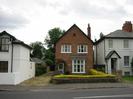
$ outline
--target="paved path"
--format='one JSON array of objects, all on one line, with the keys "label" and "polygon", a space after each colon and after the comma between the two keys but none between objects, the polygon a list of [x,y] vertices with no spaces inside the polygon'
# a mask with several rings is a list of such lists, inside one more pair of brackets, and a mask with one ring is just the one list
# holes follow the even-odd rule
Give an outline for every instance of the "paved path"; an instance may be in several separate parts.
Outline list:
[{"label": "paved path", "polygon": [[52,89],[50,90],[55,89],[92,89],[107,88],[133,88],[133,84],[123,83],[80,83],[78,84],[50,84],[46,86],[22,86],[18,85],[14,86],[10,85],[12,86],[6,85],[0,85],[0,91],[15,91],[13,90],[20,91],[29,90],[33,90],[38,89],[36,90],[48,89]]}]

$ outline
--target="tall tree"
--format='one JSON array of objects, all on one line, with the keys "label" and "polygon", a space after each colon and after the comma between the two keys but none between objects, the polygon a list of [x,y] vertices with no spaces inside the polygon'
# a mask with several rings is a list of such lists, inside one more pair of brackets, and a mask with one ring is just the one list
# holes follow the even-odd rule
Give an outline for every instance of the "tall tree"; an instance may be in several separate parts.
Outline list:
[{"label": "tall tree", "polygon": [[32,57],[35,57],[40,59],[44,57],[43,56],[45,51],[45,49],[42,43],[38,41],[34,42],[29,45],[33,48],[32,54]]},{"label": "tall tree", "polygon": [[48,48],[53,48],[54,46],[54,45],[59,38],[61,35],[62,37],[62,34],[66,31],[59,29],[61,28],[54,28],[48,31],[48,35],[45,39],[45,42]]},{"label": "tall tree", "polygon": [[49,59],[53,61],[54,64],[54,62],[55,56],[54,58],[55,54],[55,51],[54,46],[58,39],[62,36],[65,31],[60,29],[61,28],[54,28],[48,31],[48,35],[45,39],[44,41],[47,46],[48,49],[46,50],[45,55],[45,59]]}]

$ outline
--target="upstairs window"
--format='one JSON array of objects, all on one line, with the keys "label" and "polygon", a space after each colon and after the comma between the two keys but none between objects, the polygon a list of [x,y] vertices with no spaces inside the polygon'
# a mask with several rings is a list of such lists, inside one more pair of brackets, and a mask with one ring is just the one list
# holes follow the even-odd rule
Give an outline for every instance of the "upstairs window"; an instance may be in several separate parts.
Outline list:
[{"label": "upstairs window", "polygon": [[88,46],[86,45],[78,45],[77,48],[77,52],[80,53],[87,53],[88,51]]},{"label": "upstairs window", "polygon": [[71,45],[61,45],[61,53],[71,53]]},{"label": "upstairs window", "polygon": [[124,56],[124,66],[129,66],[129,56]]},{"label": "upstairs window", "polygon": [[114,40],[110,39],[108,41],[109,48],[113,48],[113,41]]},{"label": "upstairs window", "polygon": [[8,51],[9,49],[9,38],[0,38],[0,51]]},{"label": "upstairs window", "polygon": [[0,72],[8,72],[8,61],[0,61]]},{"label": "upstairs window", "polygon": [[124,48],[129,48],[129,41],[128,40],[124,40],[123,43]]}]

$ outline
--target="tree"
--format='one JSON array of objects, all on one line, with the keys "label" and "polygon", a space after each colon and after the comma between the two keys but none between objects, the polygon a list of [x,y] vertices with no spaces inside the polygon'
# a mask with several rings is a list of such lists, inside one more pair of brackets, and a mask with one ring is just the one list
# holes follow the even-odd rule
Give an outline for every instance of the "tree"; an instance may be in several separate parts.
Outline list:
[{"label": "tree", "polygon": [[54,28],[48,31],[48,35],[45,39],[45,42],[48,48],[53,48],[55,43],[56,43],[60,36],[61,38],[62,34],[66,31],[59,29],[61,28]]},{"label": "tree", "polygon": [[44,59],[49,59],[53,61],[53,66],[55,63],[55,51],[54,46],[58,39],[62,36],[65,31],[60,29],[61,28],[54,28],[48,31],[48,35],[45,39],[44,41],[47,46],[48,49],[46,50]]},{"label": "tree", "polygon": [[43,57],[45,50],[45,49],[42,43],[38,41],[34,42],[29,45],[33,48],[32,54],[32,57],[35,57],[41,59]]}]

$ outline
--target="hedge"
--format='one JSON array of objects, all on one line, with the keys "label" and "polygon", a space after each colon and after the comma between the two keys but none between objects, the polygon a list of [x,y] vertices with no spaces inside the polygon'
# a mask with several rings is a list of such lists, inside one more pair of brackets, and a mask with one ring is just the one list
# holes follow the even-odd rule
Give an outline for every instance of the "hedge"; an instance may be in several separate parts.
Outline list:
[{"label": "hedge", "polygon": [[101,82],[117,82],[118,80],[116,76],[111,74],[107,74],[103,72],[98,71],[94,69],[90,69],[89,73],[91,74],[87,75],[66,75],[62,74],[53,76],[52,81],[52,82],[57,84],[62,83],[86,83]]}]

